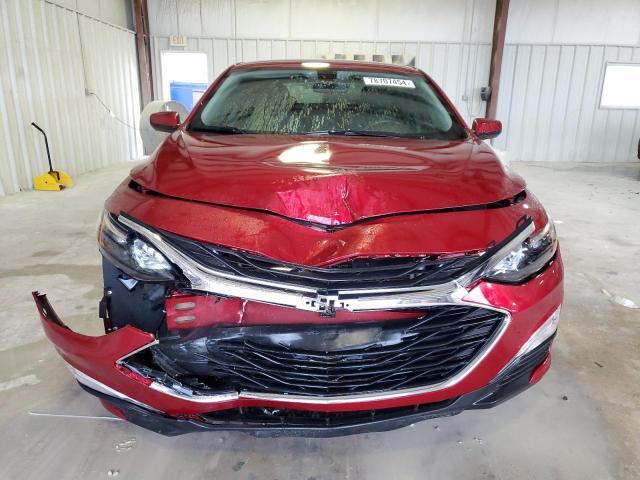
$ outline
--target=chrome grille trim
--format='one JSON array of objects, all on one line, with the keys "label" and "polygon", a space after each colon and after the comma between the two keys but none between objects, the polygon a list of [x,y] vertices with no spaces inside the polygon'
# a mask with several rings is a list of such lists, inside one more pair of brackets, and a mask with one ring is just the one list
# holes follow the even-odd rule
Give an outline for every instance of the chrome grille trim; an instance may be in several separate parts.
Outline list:
[{"label": "chrome grille trim", "polygon": [[451,282],[423,287],[337,290],[330,295],[323,294],[317,289],[299,285],[236,276],[228,273],[214,270],[199,264],[165,241],[160,234],[126,216],[120,215],[117,220],[142,236],[179,268],[191,284],[191,288],[227,297],[235,297],[247,300],[289,307],[321,313],[329,308],[349,310],[353,312],[379,310],[416,308],[445,303],[458,303],[468,292],[467,287],[485,271],[495,265],[516,246],[528,238],[535,230],[534,222],[530,222],[520,233],[498,251],[492,254],[485,264]]}]

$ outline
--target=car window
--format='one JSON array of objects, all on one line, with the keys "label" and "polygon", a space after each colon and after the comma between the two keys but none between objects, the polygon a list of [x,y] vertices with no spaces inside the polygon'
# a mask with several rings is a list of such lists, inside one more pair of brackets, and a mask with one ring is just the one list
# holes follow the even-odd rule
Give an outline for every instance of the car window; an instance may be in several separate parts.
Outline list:
[{"label": "car window", "polygon": [[372,71],[334,70],[293,70],[272,69],[231,73],[197,113],[189,128],[200,130],[218,130],[225,129],[239,133],[307,134],[312,133],[339,134],[363,134],[445,139],[457,139],[466,137],[464,129],[434,90],[422,76]]}]

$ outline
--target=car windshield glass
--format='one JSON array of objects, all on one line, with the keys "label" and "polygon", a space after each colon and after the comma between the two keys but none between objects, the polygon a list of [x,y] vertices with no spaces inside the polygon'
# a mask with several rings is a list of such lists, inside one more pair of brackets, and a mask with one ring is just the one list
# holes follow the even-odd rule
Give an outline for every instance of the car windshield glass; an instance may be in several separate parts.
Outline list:
[{"label": "car windshield glass", "polygon": [[260,69],[262,70],[233,72],[221,84],[210,99],[200,108],[188,128],[192,130],[209,131],[222,134],[237,134],[250,133],[386,136],[449,140],[465,138],[466,134],[463,127],[437,93],[421,75],[408,75],[394,72],[362,71],[331,69]]}]

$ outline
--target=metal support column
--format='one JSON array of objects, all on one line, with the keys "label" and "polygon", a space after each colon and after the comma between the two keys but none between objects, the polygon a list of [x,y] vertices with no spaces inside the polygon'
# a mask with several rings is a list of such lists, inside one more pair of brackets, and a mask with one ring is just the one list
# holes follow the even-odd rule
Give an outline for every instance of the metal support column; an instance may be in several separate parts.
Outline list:
[{"label": "metal support column", "polygon": [[489,85],[491,89],[490,99],[487,103],[486,112],[486,118],[495,119],[499,94],[500,80],[508,15],[510,0],[496,0],[495,16],[493,30],[491,58],[489,80]]},{"label": "metal support column", "polygon": [[153,100],[153,88],[151,68],[151,57],[149,27],[147,5],[147,0],[133,0],[134,17],[138,64],[139,75],[140,79],[141,103],[142,108]]}]

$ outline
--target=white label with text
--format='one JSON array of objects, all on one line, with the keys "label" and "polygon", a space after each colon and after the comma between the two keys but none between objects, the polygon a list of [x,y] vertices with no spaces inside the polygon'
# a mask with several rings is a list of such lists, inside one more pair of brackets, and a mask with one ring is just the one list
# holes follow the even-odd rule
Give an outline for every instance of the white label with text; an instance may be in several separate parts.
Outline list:
[{"label": "white label with text", "polygon": [[414,82],[411,80],[399,78],[372,77],[363,77],[364,85],[373,86],[398,87],[401,88],[409,88],[413,89],[416,88]]}]

